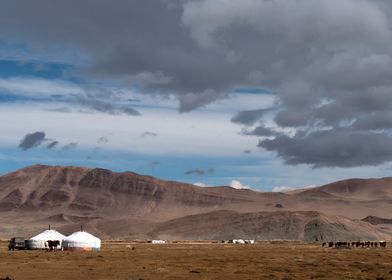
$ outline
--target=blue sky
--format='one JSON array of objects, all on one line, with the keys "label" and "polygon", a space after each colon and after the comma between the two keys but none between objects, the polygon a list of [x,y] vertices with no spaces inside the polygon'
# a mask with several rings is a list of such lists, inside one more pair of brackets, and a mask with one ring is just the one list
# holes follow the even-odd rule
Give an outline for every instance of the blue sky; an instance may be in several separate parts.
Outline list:
[{"label": "blue sky", "polygon": [[[0,80],[0,175],[34,164],[71,165],[107,168],[116,171],[129,171],[206,186],[227,185],[264,191],[281,190],[319,185],[346,178],[388,177],[392,169],[392,93],[392,48],[392,34],[389,14],[392,5],[378,1],[354,1],[320,0],[317,4],[306,1],[273,1],[245,0],[240,2],[225,0],[219,2],[207,0],[177,1],[149,1],[83,2],[41,0],[34,4],[17,0],[0,4]],[[310,24],[317,17],[319,24]]]}]

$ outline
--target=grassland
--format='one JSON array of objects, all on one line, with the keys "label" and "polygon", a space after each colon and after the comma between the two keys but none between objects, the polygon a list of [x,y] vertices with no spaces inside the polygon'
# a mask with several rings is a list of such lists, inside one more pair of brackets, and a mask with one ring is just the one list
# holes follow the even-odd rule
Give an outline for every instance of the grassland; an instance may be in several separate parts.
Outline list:
[{"label": "grassland", "polygon": [[213,244],[148,244],[121,242],[104,242],[101,252],[81,252],[7,251],[6,242],[0,242],[0,279],[13,279],[17,280],[28,279],[131,279],[139,280],[161,279],[287,279],[392,279],[392,248],[376,248],[334,249],[324,248],[317,244],[285,243],[273,243],[267,242],[251,245]]}]

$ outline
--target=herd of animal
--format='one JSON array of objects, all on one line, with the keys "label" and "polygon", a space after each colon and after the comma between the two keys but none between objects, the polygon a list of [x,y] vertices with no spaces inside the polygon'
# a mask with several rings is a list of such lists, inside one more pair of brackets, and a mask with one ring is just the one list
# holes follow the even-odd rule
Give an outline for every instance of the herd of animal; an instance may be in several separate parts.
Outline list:
[{"label": "herd of animal", "polygon": [[363,248],[375,248],[379,247],[382,248],[386,248],[387,242],[385,241],[374,242],[370,241],[366,241],[346,242],[340,242],[342,241],[336,242],[331,242],[333,241],[329,242],[326,242],[322,243],[323,248],[324,247],[327,246],[330,248],[350,247]]}]

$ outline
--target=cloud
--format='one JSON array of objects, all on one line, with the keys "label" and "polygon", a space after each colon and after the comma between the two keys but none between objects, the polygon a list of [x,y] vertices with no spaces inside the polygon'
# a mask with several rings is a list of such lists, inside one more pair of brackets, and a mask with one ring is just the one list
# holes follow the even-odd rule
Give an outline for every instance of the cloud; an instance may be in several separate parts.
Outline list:
[{"label": "cloud", "polygon": [[193,185],[200,187],[210,187],[206,184],[201,182],[195,182],[197,183],[193,183]]},{"label": "cloud", "polygon": [[197,168],[195,169],[189,170],[183,173],[186,175],[198,175],[200,176],[209,174],[213,174],[215,171],[216,170],[212,168],[206,169],[201,169]]},{"label": "cloud", "polygon": [[77,147],[77,143],[75,142],[74,142],[64,145],[62,149],[65,151],[70,151],[68,150],[76,149]]},{"label": "cloud", "polygon": [[52,140],[52,142],[51,142],[47,145],[47,149],[52,149],[56,147],[59,143],[58,141]]},{"label": "cloud", "polygon": [[302,188],[297,188],[285,186],[276,186],[272,188],[272,192],[287,192],[291,191],[296,190],[308,189],[317,187],[317,185],[308,185],[310,186],[300,187]]},{"label": "cloud", "polygon": [[[54,102],[60,102],[75,106],[82,107],[94,111],[115,115],[123,114],[133,116],[137,116],[141,113],[130,106],[124,101],[129,93],[113,88],[95,84],[89,85],[80,85],[67,81],[38,78],[15,77],[13,78],[6,78],[0,79],[0,89],[15,98],[13,99],[20,100]],[[70,112],[70,108],[60,108],[56,111],[66,112]]]},{"label": "cloud", "polygon": [[35,132],[30,134],[26,134],[21,141],[18,147],[25,151],[26,150],[36,147],[42,144],[45,140],[45,132],[41,131],[42,132]]},{"label": "cloud", "polygon": [[109,142],[109,140],[107,136],[102,136],[98,138],[97,142],[103,144],[105,144]]},{"label": "cloud", "polygon": [[148,131],[146,131],[142,133],[141,136],[142,138],[151,137],[156,137],[158,136],[157,133]]},{"label": "cloud", "polygon": [[114,115],[118,115],[123,114],[133,116],[137,116],[141,115],[139,111],[119,101],[116,102],[116,97],[109,89],[99,88],[99,89],[95,87],[93,90],[89,90],[85,93],[78,95],[74,102],[79,105],[89,108],[95,111],[109,114]]},{"label": "cloud", "polygon": [[252,188],[248,185],[243,185],[240,181],[236,180],[232,180],[230,183],[230,187],[237,189],[250,189]]},{"label": "cloud", "polygon": [[262,136],[268,137],[269,136],[274,136],[278,134],[273,129],[265,127],[263,124],[262,124],[252,129],[254,130],[243,129],[241,133],[244,135]]},{"label": "cloud", "polygon": [[280,135],[273,139],[269,139],[261,140],[258,145],[270,151],[277,151],[277,155],[282,158],[286,163],[291,165],[298,164],[309,164],[315,168],[324,167],[350,167],[368,165],[378,165],[392,160],[392,137],[383,133],[369,132],[360,132],[348,129],[330,129],[328,130],[305,133],[298,132],[295,136],[291,137],[284,135]]},{"label": "cloud", "polygon": [[246,149],[242,151],[244,152],[242,153],[246,154],[250,154],[253,152],[249,149]]},{"label": "cloud", "polygon": [[[92,80],[137,90],[144,94],[174,95],[178,98],[180,112],[190,111],[225,97],[236,88],[263,88],[275,93],[276,110],[267,114],[257,110],[248,110],[233,117],[232,121],[246,126],[273,121],[279,132],[287,128],[295,131],[296,135],[277,135],[275,139],[263,140],[259,146],[275,152],[289,164],[308,164],[315,167],[328,166],[350,167],[364,165],[375,165],[392,160],[389,156],[392,143],[388,144],[391,126],[388,120],[392,107],[392,44],[391,25],[392,3],[388,1],[358,0],[321,0],[317,1],[299,0],[243,0],[135,1],[119,0],[114,4],[107,1],[100,1],[94,4],[94,14],[90,13],[92,3],[84,1],[64,1],[60,3],[49,0],[31,1],[15,0],[2,3],[0,11],[0,35],[10,41],[22,42],[33,52],[43,52],[52,58],[55,53],[61,58],[65,49],[74,55],[74,64],[84,58],[84,66],[73,73],[83,80]],[[73,100],[79,104],[92,110],[114,114],[139,115],[138,111],[130,107],[113,91],[103,92],[98,89],[77,93]],[[364,141],[356,140],[354,146],[358,153],[350,153],[347,143],[334,141],[334,131],[340,137],[351,140],[356,135]],[[378,140],[382,147],[369,147],[365,140]],[[253,133],[263,138],[267,132],[261,128]],[[335,161],[329,154],[321,151],[338,151]],[[293,149],[297,146],[306,153],[303,157]],[[326,135],[331,142],[315,137]],[[289,148],[279,145],[286,140]],[[350,131],[343,136],[343,126]],[[18,90],[22,87],[29,91],[28,87],[20,84]],[[251,108],[263,108],[255,103]],[[377,153],[369,157],[369,151]]]},{"label": "cloud", "polygon": [[231,120],[232,122],[247,125],[252,125],[258,121],[262,119],[263,115],[267,112],[271,110],[272,109],[257,109],[259,110],[254,110],[242,111],[233,116]]},{"label": "cloud", "polygon": [[294,190],[295,190],[295,188],[284,186],[276,186],[272,188],[272,192],[288,192]]}]

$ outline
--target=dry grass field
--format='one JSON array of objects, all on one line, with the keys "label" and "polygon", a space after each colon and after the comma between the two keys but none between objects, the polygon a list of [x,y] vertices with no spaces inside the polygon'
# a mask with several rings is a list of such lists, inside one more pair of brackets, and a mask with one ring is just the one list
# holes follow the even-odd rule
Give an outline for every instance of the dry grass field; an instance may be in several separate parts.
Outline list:
[{"label": "dry grass field", "polygon": [[288,279],[392,279],[392,248],[374,248],[336,249],[322,248],[321,245],[284,242],[285,243],[271,243],[267,242],[251,245],[213,244],[149,244],[118,242],[104,242],[101,252],[79,252],[7,251],[7,242],[0,242],[0,279],[13,279],[17,280],[28,279],[126,279],[145,280],[152,279]]}]

